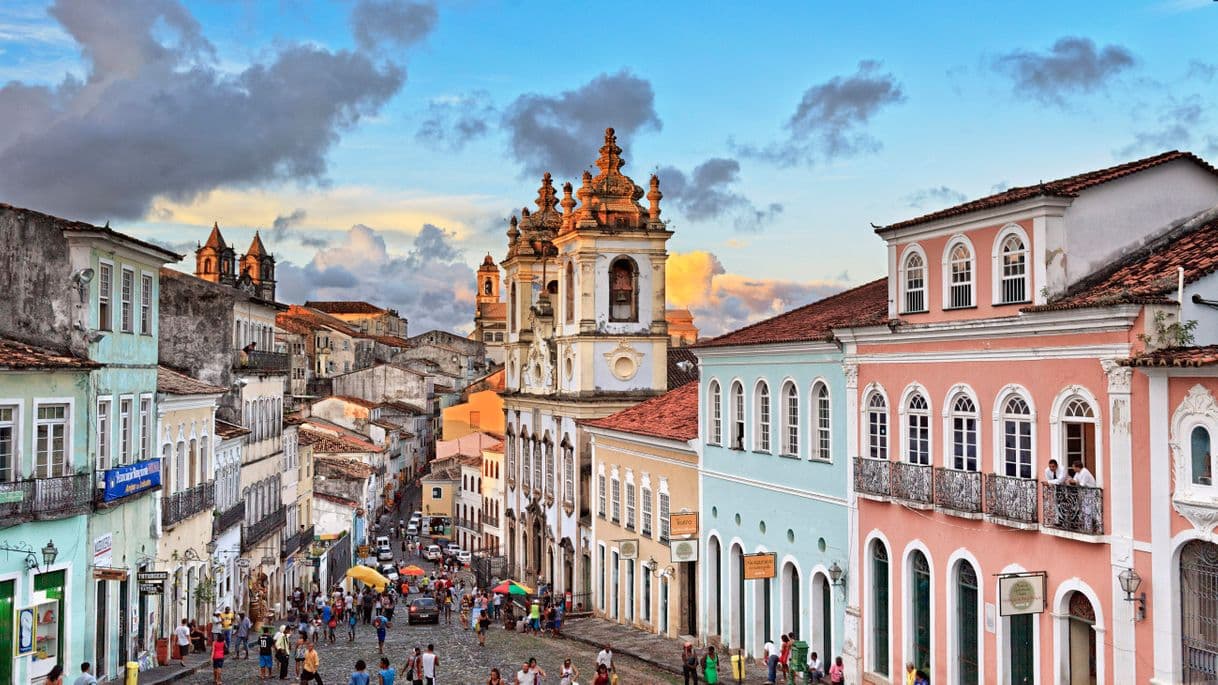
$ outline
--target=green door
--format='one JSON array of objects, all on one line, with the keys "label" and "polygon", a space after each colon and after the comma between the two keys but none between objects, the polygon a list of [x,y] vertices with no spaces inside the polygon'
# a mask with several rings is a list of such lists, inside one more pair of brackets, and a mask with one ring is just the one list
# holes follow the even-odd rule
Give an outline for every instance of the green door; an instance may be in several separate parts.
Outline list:
[{"label": "green door", "polygon": [[10,656],[14,654],[15,646],[13,642],[15,633],[14,625],[15,615],[15,581],[0,581],[0,685],[12,685],[13,660]]},{"label": "green door", "polygon": [[1010,684],[1015,685],[1031,685],[1036,682],[1034,668],[1033,621],[1036,615],[1030,614],[1022,614],[1009,617]]}]

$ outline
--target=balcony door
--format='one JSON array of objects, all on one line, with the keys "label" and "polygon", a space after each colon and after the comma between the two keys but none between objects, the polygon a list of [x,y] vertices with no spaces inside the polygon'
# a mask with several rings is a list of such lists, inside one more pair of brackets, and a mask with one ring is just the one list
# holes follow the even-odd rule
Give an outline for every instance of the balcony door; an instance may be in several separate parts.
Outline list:
[{"label": "balcony door", "polygon": [[1186,544],[1180,552],[1180,558],[1181,654],[1184,683],[1209,683],[1218,682],[1218,545],[1201,541],[1193,541]]}]

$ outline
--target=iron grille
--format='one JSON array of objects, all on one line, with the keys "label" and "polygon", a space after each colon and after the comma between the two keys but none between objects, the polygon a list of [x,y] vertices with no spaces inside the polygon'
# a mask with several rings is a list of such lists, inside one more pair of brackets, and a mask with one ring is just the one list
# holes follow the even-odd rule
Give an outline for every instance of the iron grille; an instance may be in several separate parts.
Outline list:
[{"label": "iron grille", "polygon": [[986,513],[995,517],[1012,521],[1035,524],[1038,520],[1037,497],[1037,481],[1029,478],[1017,478],[991,473],[986,475],[985,494]]}]

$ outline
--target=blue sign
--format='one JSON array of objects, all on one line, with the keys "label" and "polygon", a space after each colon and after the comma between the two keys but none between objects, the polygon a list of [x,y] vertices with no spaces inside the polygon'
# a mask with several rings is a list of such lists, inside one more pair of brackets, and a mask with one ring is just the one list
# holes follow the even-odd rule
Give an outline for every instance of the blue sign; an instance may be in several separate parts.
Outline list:
[{"label": "blue sign", "polygon": [[161,459],[151,459],[113,468],[104,472],[104,483],[103,502],[109,502],[126,497],[161,486]]}]

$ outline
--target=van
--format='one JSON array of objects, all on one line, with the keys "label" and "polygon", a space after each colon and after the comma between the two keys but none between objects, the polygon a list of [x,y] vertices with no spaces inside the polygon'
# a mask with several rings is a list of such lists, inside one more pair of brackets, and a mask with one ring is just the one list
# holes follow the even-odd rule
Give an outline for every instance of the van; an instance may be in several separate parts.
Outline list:
[{"label": "van", "polygon": [[426,549],[425,556],[428,560],[435,561],[440,561],[443,557],[443,553],[440,546],[435,544],[432,544]]},{"label": "van", "polygon": [[393,553],[390,539],[386,536],[380,536],[375,539],[375,545],[378,561],[393,561]]},{"label": "van", "polygon": [[419,536],[419,528],[415,523],[411,523],[407,528],[406,532],[408,536]]}]

